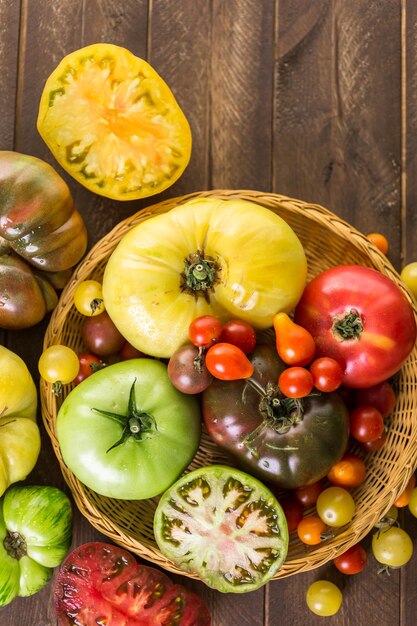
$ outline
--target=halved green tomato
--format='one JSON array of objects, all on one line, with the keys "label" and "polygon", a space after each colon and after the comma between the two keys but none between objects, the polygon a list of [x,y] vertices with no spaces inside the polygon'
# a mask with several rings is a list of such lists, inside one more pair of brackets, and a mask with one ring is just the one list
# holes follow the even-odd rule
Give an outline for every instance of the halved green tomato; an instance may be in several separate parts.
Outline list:
[{"label": "halved green tomato", "polygon": [[256,589],[270,580],[280,568],[286,558],[288,546],[288,527],[283,510],[271,491],[258,480],[243,472],[227,466],[215,465],[197,469],[185,475],[164,493],[157,507],[154,519],[154,532],[157,543],[162,553],[184,571],[196,574],[207,585],[222,592],[242,593]]},{"label": "halved green tomato", "polygon": [[39,132],[59,163],[78,181],[93,192],[118,200],[130,200],[149,196],[161,192],[175,182],[187,166],[191,152],[191,131],[187,120],[166,83],[150,65],[124,48],[110,44],[98,43],[75,51],[65,57],[47,80],[42,94],[37,124]]}]

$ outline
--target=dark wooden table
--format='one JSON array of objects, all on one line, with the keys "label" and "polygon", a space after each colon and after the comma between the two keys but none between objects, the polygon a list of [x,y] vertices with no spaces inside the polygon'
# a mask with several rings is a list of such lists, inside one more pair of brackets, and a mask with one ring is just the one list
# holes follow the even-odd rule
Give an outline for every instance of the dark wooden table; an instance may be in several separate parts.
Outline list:
[{"label": "dark wooden table", "polygon": [[[64,55],[80,47],[100,41],[122,45],[149,61],[169,84],[191,123],[194,147],[191,162],[181,180],[154,201],[198,190],[228,188],[272,191],[322,204],[364,232],[380,231],[390,239],[389,258],[397,269],[417,257],[417,3],[412,0],[83,0],[0,0],[0,149],[12,149],[42,158],[54,165],[68,183],[89,229],[90,246],[121,220],[145,206],[144,202],[117,203],[89,193],[60,169],[36,131],[36,120],[39,100],[44,81]],[[205,597],[212,611],[213,626],[304,626],[323,623],[306,609],[305,592],[311,581],[324,576],[340,585],[345,595],[341,612],[325,621],[330,625],[416,626],[417,622],[417,553],[408,565],[387,577],[378,575],[376,562],[370,557],[366,570],[355,577],[342,577],[331,564],[313,572],[277,581],[244,596],[222,595],[188,579],[177,578]],[[0,626],[55,626],[52,583],[32,598],[18,599],[0,611]],[[19,332],[1,332],[1,342],[19,354],[28,364],[35,378],[47,319],[34,328]],[[40,459],[28,482],[54,485],[66,489],[45,431]],[[105,539],[75,510],[73,546],[95,539]],[[417,540],[417,520],[402,512],[401,523]]]}]

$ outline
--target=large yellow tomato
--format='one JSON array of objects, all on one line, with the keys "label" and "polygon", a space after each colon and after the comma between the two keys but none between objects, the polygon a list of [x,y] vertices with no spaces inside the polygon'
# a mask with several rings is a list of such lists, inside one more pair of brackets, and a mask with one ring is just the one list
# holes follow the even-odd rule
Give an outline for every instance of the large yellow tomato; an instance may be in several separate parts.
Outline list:
[{"label": "large yellow tomato", "polygon": [[16,354],[0,344],[0,417],[13,416],[25,417],[36,421],[37,399],[37,393],[35,385],[31,375],[24,361]]},{"label": "large yellow tomato", "polygon": [[187,120],[169,87],[149,64],[122,47],[106,43],[98,43],[72,52],[63,59],[47,80],[41,98],[37,123],[39,132],[59,163],[79,182],[95,193],[119,200],[130,200],[149,196],[160,192],[175,182],[187,166],[191,152],[191,131]]},{"label": "large yellow tomato", "polygon": [[287,223],[273,212],[255,203],[238,199],[198,198],[187,202],[165,213],[143,221],[126,234],[110,257],[103,278],[103,297],[107,311],[122,334],[138,349],[148,354],[161,357],[170,357],[179,346],[186,342],[189,324],[195,317],[206,314],[214,314],[224,321],[233,318],[244,319],[260,330],[272,325],[273,315],[279,311],[288,312],[295,307],[305,287],[307,268],[304,250],[297,236]]}]

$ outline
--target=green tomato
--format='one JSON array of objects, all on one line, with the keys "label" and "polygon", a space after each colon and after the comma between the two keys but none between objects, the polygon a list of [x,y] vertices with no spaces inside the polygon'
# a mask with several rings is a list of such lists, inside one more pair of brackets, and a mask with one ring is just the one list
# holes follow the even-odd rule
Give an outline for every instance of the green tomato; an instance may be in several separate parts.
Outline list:
[{"label": "green tomato", "polygon": [[59,489],[48,486],[15,486],[8,489],[0,502],[0,607],[8,604],[17,596],[27,596],[32,595],[44,587],[51,577],[54,568],[62,562],[70,546],[72,517],[71,503],[66,495]]},{"label": "green tomato", "polygon": [[390,528],[378,532],[373,535],[372,542],[372,551],[375,559],[383,565],[396,568],[405,565],[411,559],[413,552],[413,544],[409,535],[402,529],[396,526],[391,526]]},{"label": "green tomato", "polygon": [[312,612],[320,616],[331,616],[337,613],[341,606],[342,602],[342,594],[339,588],[332,582],[324,580],[318,580],[311,584],[307,591],[306,598],[307,605]]},{"label": "green tomato", "polygon": [[322,491],[319,496],[316,503],[317,513],[324,523],[332,527],[340,527],[350,522],[355,512],[355,503],[350,493],[345,489],[341,487],[333,486]]},{"label": "green tomato", "polygon": [[404,267],[401,272],[400,276],[402,280],[405,284],[412,295],[417,299],[417,262],[411,262]]},{"label": "green tomato", "polygon": [[139,358],[116,363],[98,371],[83,381],[68,394],[59,411],[57,418],[57,433],[63,458],[67,466],[81,482],[96,492],[106,496],[122,499],[143,499],[155,496],[163,492],[177,479],[193,458],[198,448],[201,430],[201,421],[198,400],[193,396],[187,396],[176,389],[169,380],[166,366],[161,362],[147,358]]},{"label": "green tomato", "polygon": [[0,496],[3,494],[7,487],[13,483],[24,480],[34,467],[39,455],[41,442],[39,429],[36,423],[29,418],[19,417],[4,417],[0,419]]}]

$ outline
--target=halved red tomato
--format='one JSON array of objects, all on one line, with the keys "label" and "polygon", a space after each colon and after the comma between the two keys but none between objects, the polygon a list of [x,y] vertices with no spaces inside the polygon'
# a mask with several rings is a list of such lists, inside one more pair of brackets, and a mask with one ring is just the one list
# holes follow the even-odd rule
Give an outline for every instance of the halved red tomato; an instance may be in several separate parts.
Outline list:
[{"label": "halved red tomato", "polygon": [[124,48],[106,43],[98,43],[75,51],[65,57],[47,80],[41,97],[37,129],[57,160],[76,180],[95,193],[118,200],[130,200],[149,196],[161,192],[175,182],[187,166],[191,152],[191,131],[187,120],[169,87],[150,65]]}]

